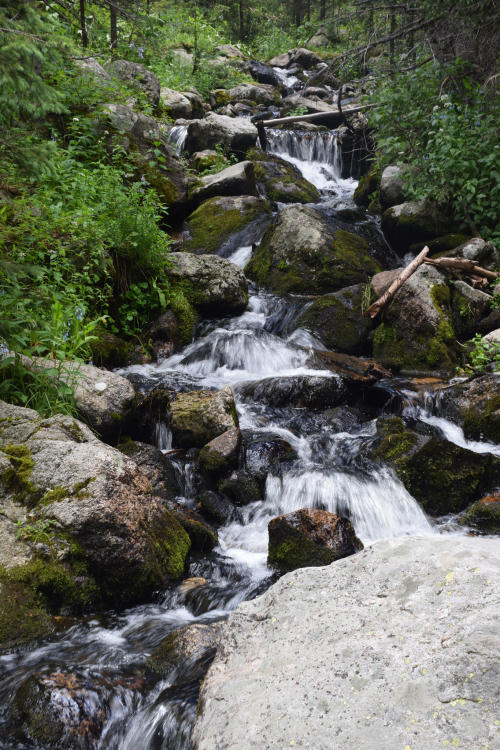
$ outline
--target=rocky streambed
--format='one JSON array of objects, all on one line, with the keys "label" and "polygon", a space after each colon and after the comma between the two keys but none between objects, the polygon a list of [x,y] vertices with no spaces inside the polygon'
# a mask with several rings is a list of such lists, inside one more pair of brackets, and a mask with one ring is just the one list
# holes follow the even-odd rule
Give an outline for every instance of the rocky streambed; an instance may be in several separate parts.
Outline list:
[{"label": "rocky streambed", "polygon": [[[477,378],[450,380],[459,357],[456,341],[460,325],[495,330],[486,293],[450,282],[434,267],[422,267],[398,294],[382,320],[373,324],[361,314],[369,296],[382,294],[410,249],[407,215],[417,216],[414,241],[429,241],[444,225],[430,227],[415,207],[393,212],[382,224],[392,235],[389,247],[377,219],[353,201],[355,182],[335,131],[269,132],[267,154],[255,148],[256,128],[239,114],[249,90],[212,97],[218,112],[177,126],[176,138],[193,155],[222,141],[248,158],[189,189],[180,169],[174,206],[187,217],[172,261],[171,282],[184,293],[190,307],[167,311],[148,331],[158,361],[124,366],[115,373],[84,365],[78,372],[78,413],[109,442],[103,442],[80,420],[60,416],[44,420],[34,411],[2,403],[0,429],[1,502],[0,529],[0,748],[95,748],[284,747],[362,747],[380,736],[379,747],[493,746],[494,655],[491,624],[496,588],[492,569],[497,542],[480,536],[498,533],[500,458],[499,376],[489,371]],[[107,114],[116,127],[138,140],[150,138],[148,119],[116,104]],[[494,249],[477,240],[454,244],[455,254],[495,264]],[[293,55],[283,61],[281,79],[290,82],[297,63]],[[192,740],[201,680],[218,652],[203,688],[199,722]],[[293,572],[275,582],[284,570],[335,560],[329,567]],[[260,106],[275,106],[272,87],[265,83]],[[165,138],[165,153],[179,165]],[[459,315],[465,298],[471,315]],[[192,99],[177,104],[194,111]]]}]

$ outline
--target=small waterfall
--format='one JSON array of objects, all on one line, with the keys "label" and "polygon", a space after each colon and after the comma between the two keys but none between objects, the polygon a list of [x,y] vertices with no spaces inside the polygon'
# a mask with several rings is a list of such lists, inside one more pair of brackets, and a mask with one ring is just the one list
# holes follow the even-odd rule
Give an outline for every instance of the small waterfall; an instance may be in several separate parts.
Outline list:
[{"label": "small waterfall", "polygon": [[269,151],[277,155],[292,157],[302,162],[318,162],[331,168],[332,176],[340,179],[342,171],[342,154],[336,131],[322,132],[303,132],[274,129],[269,129],[266,133],[269,145]]},{"label": "small waterfall", "polygon": [[183,152],[188,132],[188,127],[184,125],[179,125],[173,127],[170,132],[168,138],[169,143],[172,145],[177,155],[179,155]]},{"label": "small waterfall", "polygon": [[277,67],[272,68],[281,84],[285,87],[288,92],[296,91],[304,86],[304,85],[297,76],[291,74],[285,69]]},{"label": "small waterfall", "polygon": [[161,421],[156,424],[155,434],[156,444],[158,448],[162,451],[168,451],[172,449],[172,432],[169,426],[165,422]]}]

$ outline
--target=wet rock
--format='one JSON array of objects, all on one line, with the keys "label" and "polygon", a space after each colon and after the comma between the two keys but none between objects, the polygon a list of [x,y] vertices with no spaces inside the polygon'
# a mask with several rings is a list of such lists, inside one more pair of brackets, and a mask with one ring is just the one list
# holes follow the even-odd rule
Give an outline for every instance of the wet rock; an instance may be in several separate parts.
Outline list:
[{"label": "wet rock", "polygon": [[371,201],[371,197],[376,191],[379,185],[379,181],[380,173],[375,167],[361,177],[353,195],[354,202],[358,205],[368,207]]},{"label": "wet rock", "polygon": [[403,368],[420,370],[439,369],[446,371],[453,371],[458,361],[458,348],[452,322],[450,291],[444,275],[431,266],[421,265],[398,291],[389,306],[383,311],[382,322],[375,331],[373,339],[373,353],[375,358],[387,367],[399,369]]},{"label": "wet rock", "polygon": [[245,384],[239,389],[243,399],[249,399],[276,406],[287,406],[317,408],[326,408],[339,405],[346,397],[348,392],[345,384],[340,377],[330,377],[298,375],[266,378],[260,381]]},{"label": "wet rock", "polygon": [[411,244],[420,241],[425,241],[447,233],[453,230],[453,226],[448,218],[423,201],[410,201],[388,208],[382,215],[382,228],[389,242],[397,252],[405,252]]},{"label": "wet rock", "polygon": [[267,84],[277,87],[280,85],[280,80],[272,66],[256,60],[251,60],[247,65],[247,69],[251,76],[260,83]]},{"label": "wet rock", "polygon": [[207,580],[202,577],[192,577],[186,579],[179,585],[178,589],[181,594],[186,594],[199,588],[207,584]]},{"label": "wet rock", "polygon": [[196,254],[217,253],[230,241],[236,242],[239,234],[247,230],[250,225],[262,221],[270,215],[270,208],[267,202],[254,196],[239,196],[235,197],[215,197],[203,202],[187,219],[185,227],[185,233],[182,248],[187,251]]},{"label": "wet rock", "polygon": [[108,66],[108,72],[126,83],[133,89],[138,89],[143,92],[154,109],[157,109],[160,99],[160,85],[158,77],[141,64],[125,60],[114,60]]},{"label": "wet rock", "polygon": [[211,254],[198,255],[187,253],[171,253],[169,257],[172,264],[167,270],[168,278],[174,286],[178,282],[193,305],[204,315],[218,316],[230,314],[234,315],[244,311],[248,303],[247,282],[243,273],[237,266],[230,261]]},{"label": "wet rock", "polygon": [[210,93],[210,102],[213,108],[229,104],[230,103],[243,102],[251,102],[255,104],[271,105],[279,104],[280,98],[279,93],[274,86],[266,84],[259,85],[248,83],[243,83],[229,89],[218,89]]},{"label": "wet rock", "polygon": [[[281,748],[293,741],[296,746],[327,750],[333,747],[384,750],[408,747],[429,750],[442,746],[443,738],[457,739],[460,747],[474,748],[493,740],[495,730],[485,727],[484,708],[497,705],[499,637],[496,625],[499,593],[497,539],[438,536],[382,540],[353,556],[326,567],[294,571],[277,582],[264,595],[240,605],[223,627],[223,644],[202,686],[193,741],[198,750],[248,747],[249,739],[254,747]],[[286,714],[286,725],[276,718]]]},{"label": "wet rock", "polygon": [[228,497],[235,505],[242,506],[262,500],[263,494],[260,483],[245,470],[239,470],[231,473],[231,475],[219,482],[218,489],[221,494]]},{"label": "wet rock", "polygon": [[442,414],[462,426],[466,436],[470,438],[486,440],[496,443],[500,443],[500,373],[493,373],[480,376],[461,383],[455,384],[443,390],[440,400],[440,406]]},{"label": "wet rock", "polygon": [[390,208],[390,207],[403,204],[406,200],[404,178],[405,168],[401,166],[396,166],[392,165],[385,168],[382,174],[380,182],[379,195],[380,202],[383,208]]},{"label": "wet rock", "polygon": [[147,335],[152,341],[152,347],[154,352],[159,356],[161,347],[165,357],[169,356],[177,350],[183,342],[182,317],[174,312],[171,308],[167,308],[147,327]]},{"label": "wet rock", "polygon": [[298,457],[295,449],[285,440],[282,437],[271,434],[256,433],[256,434],[245,435],[244,444],[245,442],[245,466],[248,474],[255,478],[263,489],[267,478],[268,474],[280,474],[282,469],[283,464],[294,460]]},{"label": "wet rock", "polygon": [[118,445],[118,449],[125,455],[132,459],[137,465],[146,475],[151,483],[154,495],[167,500],[172,500],[180,493],[180,489],[177,479],[176,473],[172,464],[164,454],[155,446],[137,441],[129,440]]},{"label": "wet rock", "polygon": [[239,520],[240,516],[237,510],[229,499],[212,491],[208,490],[200,494],[200,501],[202,512],[209,518],[219,524],[224,525],[230,521]]},{"label": "wet rock", "polygon": [[218,543],[218,535],[214,528],[207,523],[199,514],[194,511],[183,508],[179,508],[173,511],[173,515],[185,530],[191,541],[191,550],[198,552],[207,552],[213,549]]},{"label": "wet rock", "polygon": [[369,386],[384,378],[390,378],[392,374],[379,363],[372,359],[356,357],[336,352],[318,350],[314,350],[314,358],[310,364],[319,363],[323,367],[343,378],[346,384],[353,385],[360,384]]},{"label": "wet rock", "polygon": [[207,149],[194,153],[190,159],[190,166],[198,172],[202,172],[216,165],[221,159],[224,164],[228,162],[227,158],[211,149]]},{"label": "wet rock", "polygon": [[205,675],[208,667],[215,654],[220,641],[220,624],[216,623],[207,625],[197,623],[182,627],[169,634],[152,653],[147,662],[148,667],[156,673],[162,676],[168,676],[175,670],[178,676],[187,681],[201,680]]},{"label": "wet rock", "polygon": [[326,348],[354,355],[368,354],[372,348],[369,336],[373,326],[372,320],[363,315],[363,302],[365,291],[365,285],[358,284],[329,295],[324,295],[313,302],[306,308],[297,321],[297,325],[304,328],[320,339]]},{"label": "wet rock", "polygon": [[485,268],[497,271],[500,262],[500,254],[492,242],[487,242],[480,238],[472,238],[472,239],[454,248],[450,255],[464,258],[475,261]]},{"label": "wet rock", "polygon": [[[25,647],[49,636],[54,632],[54,623],[52,618],[41,605],[40,599],[35,592],[31,591],[21,582],[10,580],[0,572],[0,653],[15,648]],[[16,567],[19,563],[19,559],[13,558],[8,567]],[[20,530],[15,527],[15,535]],[[4,536],[0,534],[1,542]],[[4,504],[0,503],[0,509]],[[27,562],[23,558],[22,563]]]},{"label": "wet rock", "polygon": [[253,164],[249,161],[245,161],[230,166],[218,173],[202,177],[199,184],[191,191],[191,199],[201,202],[217,196],[225,196],[256,195],[255,173]]},{"label": "wet rock", "polygon": [[340,229],[331,228],[322,215],[312,207],[291,205],[281,211],[276,221],[267,231],[259,247],[245,269],[245,273],[259,284],[281,294],[290,293],[322,294],[335,291],[349,285],[367,281],[371,275],[380,270],[378,263],[371,257],[369,245],[363,238]]},{"label": "wet rock", "polygon": [[472,527],[489,534],[500,534],[500,494],[493,494],[480,499],[471,506],[462,517],[460,523],[464,525]]},{"label": "wet rock", "polygon": [[350,521],[327,511],[315,509],[303,509],[272,519],[268,524],[269,538],[268,565],[284,572],[303,567],[327,565],[363,549],[363,545],[357,537]]},{"label": "wet rock", "polygon": [[[131,108],[123,105],[110,103],[103,108],[106,127],[114,130],[120,139],[121,144],[136,166],[138,178],[143,176],[156,192],[162,202],[176,211],[181,209],[187,198],[187,175],[184,167],[167,139],[167,129],[158,120],[136,112]],[[159,149],[161,159],[155,154]]]},{"label": "wet rock", "polygon": [[233,396],[230,386],[225,386],[221,391],[211,391],[205,390],[183,393],[177,393],[172,399],[170,404],[171,416],[171,424],[175,444],[181,447],[202,447],[216,437],[229,430],[238,426],[238,420]]},{"label": "wet rock", "polygon": [[444,439],[419,434],[407,428],[400,418],[377,419],[377,432],[378,438],[371,454],[373,459],[391,464],[406,488],[420,504],[426,512],[434,516],[439,516],[462,511],[472,502],[478,499],[494,485],[500,468],[500,460],[489,454],[480,454],[460,447]]},{"label": "wet rock", "polygon": [[255,174],[258,185],[264,189],[268,198],[274,202],[291,203],[313,203],[319,201],[319,193],[316,187],[307,181],[296,167],[278,156],[254,148],[247,151],[247,158],[254,162]]},{"label": "wet rock", "polygon": [[232,428],[221,435],[215,438],[205,445],[200,452],[199,457],[199,466],[202,472],[210,477],[216,477],[226,473],[232,469],[237,465],[241,439],[241,434],[238,428]]},{"label": "wet rock", "polygon": [[43,556],[31,553],[29,562],[9,570],[8,579],[25,583],[28,589],[42,595],[43,603],[52,610],[66,609],[80,611],[96,603],[125,604],[136,601],[168,580],[182,576],[189,543],[187,535],[161,501],[154,497],[149,480],[134,462],[119,451],[100,442],[84,423],[66,416],[43,419],[34,411],[1,403],[0,451],[11,465],[3,477],[3,497],[24,505],[31,513],[27,533],[30,540],[30,526],[44,542]]},{"label": "wet rock", "polygon": [[473,336],[477,329],[478,324],[490,309],[492,297],[481,290],[475,289],[462,280],[456,280],[453,285],[452,302],[453,322],[455,331],[462,340]]},{"label": "wet rock", "polygon": [[211,112],[204,118],[189,123],[186,144],[186,150],[191,154],[204,149],[213,148],[217,145],[222,145],[231,152],[244,154],[247,149],[255,144],[257,139],[257,128],[245,118],[233,118]]}]

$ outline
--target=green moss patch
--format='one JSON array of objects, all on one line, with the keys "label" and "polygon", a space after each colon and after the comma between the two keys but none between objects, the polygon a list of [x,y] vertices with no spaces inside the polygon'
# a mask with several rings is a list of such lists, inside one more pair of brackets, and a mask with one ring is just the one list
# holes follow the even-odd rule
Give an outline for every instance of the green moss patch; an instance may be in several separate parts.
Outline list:
[{"label": "green moss patch", "polygon": [[0,651],[26,645],[31,642],[47,637],[52,634],[54,627],[52,618],[41,605],[38,595],[21,582],[9,578],[5,569],[0,567]]},{"label": "green moss patch", "polygon": [[245,195],[244,200],[240,198],[216,197],[203,202],[190,216],[187,221],[187,227],[190,237],[183,245],[183,249],[197,253],[214,253],[233,235],[258,218],[270,213],[269,206],[261,199]]}]

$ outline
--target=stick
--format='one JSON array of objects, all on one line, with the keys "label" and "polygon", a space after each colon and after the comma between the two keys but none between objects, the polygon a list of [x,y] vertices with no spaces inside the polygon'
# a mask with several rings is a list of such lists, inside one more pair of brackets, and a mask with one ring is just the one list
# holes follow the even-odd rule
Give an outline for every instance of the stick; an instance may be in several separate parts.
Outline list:
[{"label": "stick", "polygon": [[368,317],[375,318],[379,312],[394,296],[399,289],[405,282],[417,269],[424,261],[429,251],[429,247],[425,246],[418,256],[415,257],[411,262],[398,276],[382,296],[365,310],[364,315]]},{"label": "stick", "polygon": [[425,259],[426,263],[445,270],[454,270],[463,271],[492,280],[497,280],[499,273],[485,269],[479,266],[476,261],[471,260],[464,258],[443,257],[436,259]]},{"label": "stick", "polygon": [[329,119],[333,119],[339,122],[346,116],[363,111],[374,105],[363,105],[365,106],[360,106],[343,109],[342,116],[339,112],[338,109],[327,111],[308,114],[284,117],[271,120],[265,120],[261,122],[264,127],[272,127],[283,124],[289,124],[302,121],[307,122],[312,122]]}]

